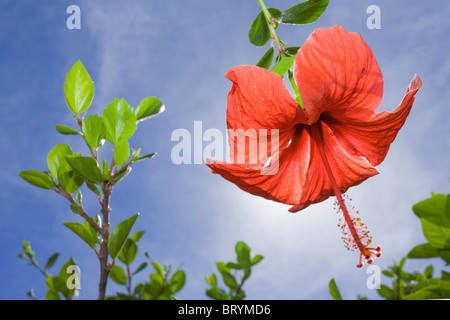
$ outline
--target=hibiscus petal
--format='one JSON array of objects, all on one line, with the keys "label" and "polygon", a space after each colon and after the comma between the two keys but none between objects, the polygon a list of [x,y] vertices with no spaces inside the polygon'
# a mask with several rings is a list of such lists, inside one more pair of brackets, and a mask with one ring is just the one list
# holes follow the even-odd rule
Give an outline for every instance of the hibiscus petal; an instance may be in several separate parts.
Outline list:
[{"label": "hibiscus petal", "polygon": [[390,146],[409,114],[414,101],[414,96],[422,85],[420,78],[416,75],[411,82],[401,103],[392,113],[388,112],[374,113],[368,116],[361,117],[360,119],[336,119],[326,114],[321,118],[328,123],[328,124],[338,140],[347,151],[353,154],[365,157],[374,166],[380,164],[385,158]]},{"label": "hibiscus petal", "polygon": [[306,109],[310,117],[309,124],[315,123],[323,112],[346,117],[355,118],[365,114],[374,112],[381,102],[383,91],[383,79],[375,58],[371,50],[363,40],[359,34],[345,31],[342,27],[337,26],[326,29],[317,29],[308,39],[298,52],[294,65],[294,76]]},{"label": "hibiscus petal", "polygon": [[278,171],[274,174],[269,171],[261,175],[262,166],[249,166],[214,162],[207,164],[213,172],[219,174],[245,191],[255,195],[294,206],[290,211],[295,212],[303,209],[311,204],[323,201],[334,194],[332,185],[319,151],[317,143],[323,144],[332,172],[341,191],[345,192],[350,186],[356,185],[379,172],[360,156],[353,156],[340,147],[339,143],[326,124],[322,122],[316,125],[322,126],[323,140],[318,142],[312,137],[308,126],[298,125],[291,143],[286,149],[280,151],[278,167]]},{"label": "hibiscus petal", "polygon": [[[229,70],[226,75],[233,83],[232,87],[228,95],[227,118],[227,124],[229,131],[230,157],[234,163],[236,159],[244,159],[247,164],[253,159],[251,163],[255,164],[265,159],[258,156],[259,150],[250,147],[260,142],[255,140],[262,134],[261,129],[268,130],[267,143],[271,146],[271,129],[278,129],[277,141],[276,145],[282,148],[288,144],[293,134],[296,123],[306,123],[306,115],[292,96],[281,78],[278,74],[256,66],[239,66]],[[278,148],[270,152],[275,153]]]}]

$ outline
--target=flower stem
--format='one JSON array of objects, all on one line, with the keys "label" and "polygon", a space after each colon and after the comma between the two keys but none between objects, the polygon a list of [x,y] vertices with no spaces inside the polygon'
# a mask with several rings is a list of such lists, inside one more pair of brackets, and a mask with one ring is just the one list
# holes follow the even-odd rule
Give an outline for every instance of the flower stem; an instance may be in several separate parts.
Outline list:
[{"label": "flower stem", "polygon": [[281,41],[277,35],[275,29],[275,23],[272,16],[266,6],[263,0],[258,0],[259,5],[261,6],[262,12],[264,16],[267,23],[267,25],[269,29],[271,37],[275,42],[281,58],[284,58],[286,55],[282,44]]}]

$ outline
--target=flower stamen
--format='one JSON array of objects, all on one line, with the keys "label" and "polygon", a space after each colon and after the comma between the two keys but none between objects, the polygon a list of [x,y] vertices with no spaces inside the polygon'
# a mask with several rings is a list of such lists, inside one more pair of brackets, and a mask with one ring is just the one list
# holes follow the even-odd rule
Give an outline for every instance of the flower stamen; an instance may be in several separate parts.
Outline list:
[{"label": "flower stamen", "polygon": [[[367,228],[360,218],[356,217],[349,212],[349,207],[352,212],[356,209],[352,206],[347,206],[342,195],[343,194],[338,186],[333,174],[324,149],[321,128],[319,125],[312,125],[310,131],[315,141],[326,171],[330,180],[334,193],[337,199],[335,206],[338,212],[342,212],[343,216],[340,219],[338,226],[341,228],[344,235],[342,238],[348,250],[352,250],[359,249],[360,253],[360,259],[357,268],[362,268],[365,262],[369,264],[373,263],[374,259],[381,256],[381,247],[368,248],[372,241],[372,239]],[[360,214],[357,210],[355,214]],[[348,196],[347,200],[351,200]],[[320,141],[323,143],[318,143]]]}]

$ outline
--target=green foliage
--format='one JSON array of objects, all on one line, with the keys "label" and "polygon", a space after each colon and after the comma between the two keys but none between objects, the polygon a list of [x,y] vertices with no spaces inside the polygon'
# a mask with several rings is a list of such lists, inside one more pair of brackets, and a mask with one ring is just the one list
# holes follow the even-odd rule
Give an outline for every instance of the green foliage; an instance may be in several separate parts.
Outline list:
[{"label": "green foliage", "polygon": [[165,106],[163,105],[162,101],[155,97],[148,97],[144,99],[140,102],[140,103],[136,109],[135,113],[136,115],[136,119],[138,122],[143,121],[150,118],[155,116],[165,110]]},{"label": "green foliage", "polygon": [[308,0],[297,4],[284,11],[281,16],[281,22],[288,24],[307,24],[311,23],[315,21],[320,17],[327,7],[329,0]]},{"label": "green foliage", "polygon": [[29,170],[25,171],[19,172],[19,174],[22,178],[23,179],[29,183],[37,187],[45,189],[53,189],[57,188],[55,183],[52,179],[47,173],[35,170]]},{"label": "green foliage", "polygon": [[334,279],[332,278],[329,283],[329,291],[331,296],[333,300],[342,300],[342,297]]},{"label": "green foliage", "polygon": [[[450,195],[435,194],[434,192],[430,198],[420,202],[413,206],[413,211],[420,219],[425,237],[429,242],[416,246],[408,253],[407,257],[402,258],[398,264],[395,260],[393,265],[382,271],[383,275],[393,280],[391,286],[386,285],[382,285],[377,290],[379,295],[383,298],[389,300],[412,300],[435,299],[450,299],[450,273],[443,270],[440,273],[440,277],[433,277],[434,273],[434,269],[433,265],[427,266],[423,272],[415,272],[409,273],[404,270],[404,266],[407,259],[423,259],[441,257],[449,266],[450,262],[450,252],[449,248],[450,240]],[[330,281],[330,295],[336,300],[338,289],[332,278],[333,285]]]},{"label": "green foliage", "polygon": [[259,59],[258,63],[255,65],[266,69],[269,69],[272,63],[274,54],[274,50],[273,47],[270,47],[260,60]]},{"label": "green foliage", "polygon": [[206,295],[215,300],[241,300],[245,298],[245,293],[243,289],[244,282],[249,278],[253,266],[260,262],[264,258],[260,255],[257,255],[251,258],[251,251],[247,244],[243,242],[238,242],[235,247],[236,257],[237,262],[231,262],[227,263],[221,262],[217,262],[216,265],[217,269],[222,277],[223,282],[227,287],[226,291],[218,286],[216,276],[214,273],[205,277],[206,281],[211,287],[206,290]]},{"label": "green foliage", "polygon": [[109,253],[112,259],[115,259],[119,255],[122,248],[127,240],[129,234],[139,214],[139,212],[131,217],[119,223],[112,232],[109,239],[108,243],[108,247]]},{"label": "green foliage", "polygon": [[65,98],[67,105],[72,112],[77,115],[87,110],[91,104],[94,94],[94,85],[87,71],[82,63],[78,60],[73,66],[70,70],[66,77],[64,85],[64,90]]},{"label": "green foliage", "polygon": [[[46,300],[60,300],[63,298],[67,300],[71,300],[78,294],[76,289],[69,289],[67,284],[71,275],[68,271],[69,266],[74,266],[76,264],[71,257],[60,269],[57,275],[48,274],[49,269],[53,267],[60,255],[56,253],[49,257],[43,270],[40,266],[38,259],[35,258],[35,254],[31,247],[30,243],[24,240],[23,243],[23,252],[19,253],[17,257],[24,259],[39,271],[45,278],[45,283],[48,290],[44,298]],[[37,299],[33,290],[29,290],[26,295],[33,299]]]},{"label": "green foliage", "polygon": [[[271,34],[262,10],[255,18],[251,24],[248,35],[250,42],[256,46],[264,46],[270,38]],[[270,14],[273,18],[278,19],[281,17],[281,11],[275,8],[269,8],[268,10]],[[275,23],[275,29],[278,25],[278,23]]]}]

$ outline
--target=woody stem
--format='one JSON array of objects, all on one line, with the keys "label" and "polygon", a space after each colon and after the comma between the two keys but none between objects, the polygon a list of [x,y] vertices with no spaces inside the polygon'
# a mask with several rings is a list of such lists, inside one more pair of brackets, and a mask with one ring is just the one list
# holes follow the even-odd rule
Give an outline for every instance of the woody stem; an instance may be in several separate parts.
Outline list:
[{"label": "woody stem", "polygon": [[330,165],[326,156],[323,144],[323,133],[319,123],[311,126],[309,128],[314,141],[315,141],[324,166],[329,178],[334,192],[344,216],[344,218],[349,230],[357,245],[362,254],[365,256],[367,255],[367,251],[366,247],[362,244],[361,240],[355,228],[347,208],[343,199],[339,188],[332,172]]}]

